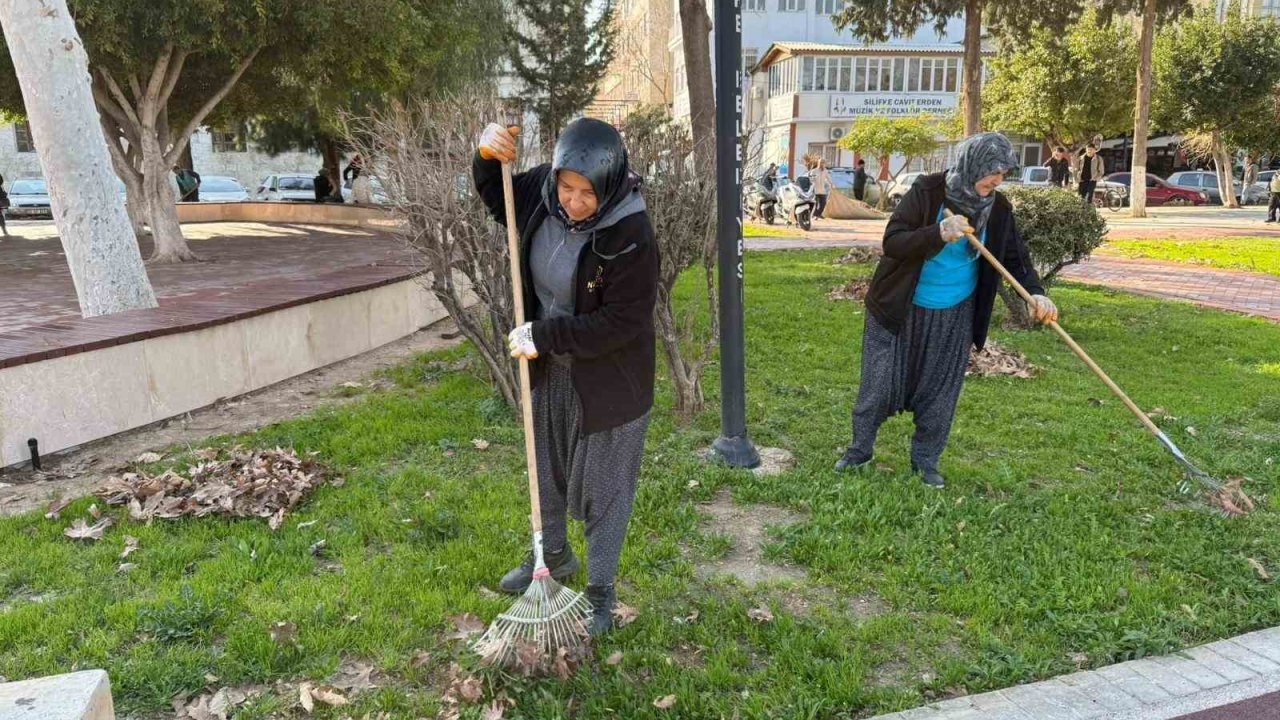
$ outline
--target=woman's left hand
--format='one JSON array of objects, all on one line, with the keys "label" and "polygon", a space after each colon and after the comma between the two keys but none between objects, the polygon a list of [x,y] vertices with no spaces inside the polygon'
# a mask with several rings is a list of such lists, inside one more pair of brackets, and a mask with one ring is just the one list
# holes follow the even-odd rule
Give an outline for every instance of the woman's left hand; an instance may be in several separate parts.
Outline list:
[{"label": "woman's left hand", "polygon": [[1055,322],[1058,320],[1059,314],[1057,307],[1047,296],[1041,295],[1032,296],[1033,303],[1030,308],[1034,318],[1038,322],[1042,323]]},{"label": "woman's left hand", "polygon": [[533,340],[531,323],[527,322],[509,332],[508,339],[510,353],[513,358],[521,358],[532,360],[538,358],[538,352]]}]

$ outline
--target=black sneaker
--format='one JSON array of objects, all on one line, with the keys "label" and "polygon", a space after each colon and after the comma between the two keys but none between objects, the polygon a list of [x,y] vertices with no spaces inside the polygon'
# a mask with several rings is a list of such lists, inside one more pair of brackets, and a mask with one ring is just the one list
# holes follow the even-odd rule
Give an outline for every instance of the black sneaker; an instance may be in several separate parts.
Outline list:
[{"label": "black sneaker", "polygon": [[869,467],[874,459],[873,454],[864,454],[849,447],[837,462],[834,469],[838,472],[850,471],[855,472],[864,470]]},{"label": "black sneaker", "polygon": [[944,489],[946,485],[944,477],[935,470],[922,472],[913,462],[911,468],[913,475],[919,475],[923,484],[931,488],[938,489]]},{"label": "black sneaker", "polygon": [[[531,583],[534,570],[534,553],[530,551],[521,565],[511,570],[500,580],[499,589],[505,592],[513,594],[521,594],[525,592]],[[560,580],[571,576],[577,572],[580,566],[579,561],[568,544],[559,553],[546,552],[544,558],[546,565],[554,579]]]},{"label": "black sneaker", "polygon": [[597,637],[610,631],[614,628],[613,613],[616,602],[615,590],[613,585],[600,586],[594,585],[587,585],[585,596],[592,606],[592,612],[587,625],[588,634],[592,637]]}]

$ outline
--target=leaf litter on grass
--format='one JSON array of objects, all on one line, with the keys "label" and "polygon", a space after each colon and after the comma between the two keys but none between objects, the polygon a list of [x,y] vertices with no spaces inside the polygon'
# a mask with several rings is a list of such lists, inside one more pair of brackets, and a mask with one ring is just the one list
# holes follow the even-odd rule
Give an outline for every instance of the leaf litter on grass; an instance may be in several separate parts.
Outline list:
[{"label": "leaf litter on grass", "polygon": [[300,457],[294,450],[283,448],[247,450],[238,446],[222,452],[209,448],[195,452],[202,461],[187,469],[186,475],[170,469],[156,476],[137,471],[110,477],[96,494],[110,505],[128,505],[130,519],[149,523],[156,518],[203,517],[213,514],[265,518],[273,531],[281,526],[286,513],[327,480],[334,485],[340,485],[340,478],[329,479],[329,471],[311,455]]},{"label": "leaf litter on grass", "polygon": [[993,341],[988,341],[981,352],[971,349],[966,376],[976,375],[985,377],[998,376],[1010,376],[1025,379],[1033,378],[1037,370],[1022,354],[1008,349]]}]

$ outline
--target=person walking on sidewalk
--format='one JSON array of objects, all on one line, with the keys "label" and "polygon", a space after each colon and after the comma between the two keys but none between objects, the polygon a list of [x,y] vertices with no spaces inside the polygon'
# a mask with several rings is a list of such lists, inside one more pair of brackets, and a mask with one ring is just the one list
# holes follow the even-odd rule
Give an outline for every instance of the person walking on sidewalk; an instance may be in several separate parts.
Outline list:
[{"label": "person walking on sidewalk", "polygon": [[1065,189],[1069,187],[1071,167],[1066,148],[1058,145],[1051,159],[1044,165],[1050,169],[1050,178],[1049,182],[1051,186]]},{"label": "person walking on sidewalk", "polygon": [[981,349],[985,344],[1000,276],[968,244],[965,233],[976,235],[1034,297],[1033,316],[1042,322],[1058,319],[1058,309],[1046,295],[1014,220],[1012,204],[995,190],[1006,172],[1019,162],[1011,144],[1001,133],[979,133],[958,145],[956,165],[943,173],[924,175],[911,187],[892,214],[883,237],[883,254],[867,290],[859,391],[852,415],[853,441],[835,467],[837,471],[858,470],[871,465],[877,432],[886,419],[907,409],[913,412],[915,427],[911,448],[911,468],[927,486],[942,489],[946,484],[937,467],[949,437],[972,346]]},{"label": "person walking on sidewalk", "polygon": [[814,214],[814,218],[822,218],[832,186],[831,172],[827,169],[825,160],[819,160],[817,166],[810,173],[817,206]]},{"label": "person walking on sidewalk", "polygon": [[1105,173],[1103,159],[1096,154],[1097,147],[1091,142],[1086,148],[1084,155],[1080,157],[1077,167],[1078,191],[1083,201],[1087,204],[1093,203],[1093,196],[1097,183]]},{"label": "person walking on sidewalk", "polygon": [[1268,212],[1268,216],[1266,222],[1275,222],[1280,220],[1280,171],[1273,174],[1269,184],[1270,198]]},{"label": "person walking on sidewalk", "polygon": [[[638,176],[630,170],[622,137],[614,127],[598,119],[582,118],[565,127],[557,141],[551,162],[514,176],[513,182],[526,306],[531,320],[508,333],[512,356],[530,359],[535,442],[546,564],[555,579],[573,576],[579,565],[566,536],[566,515],[585,522],[587,545],[587,597],[594,609],[587,631],[596,636],[613,628],[614,583],[634,499],[654,394],[656,350],[653,314],[658,289],[659,255]],[[516,160],[515,130],[491,123],[484,131],[472,166],[475,185],[490,214],[501,224],[506,224],[501,163]],[[499,581],[502,591],[522,594],[532,582],[533,552]]]}]

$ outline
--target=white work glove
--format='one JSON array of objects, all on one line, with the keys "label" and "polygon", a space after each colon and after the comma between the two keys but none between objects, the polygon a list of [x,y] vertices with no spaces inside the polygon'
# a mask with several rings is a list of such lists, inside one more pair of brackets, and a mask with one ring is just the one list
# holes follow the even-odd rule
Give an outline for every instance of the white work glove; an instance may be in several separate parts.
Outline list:
[{"label": "white work glove", "polygon": [[520,128],[515,126],[508,128],[495,123],[489,123],[482,133],[478,147],[481,157],[487,160],[498,160],[504,162],[514,162],[516,155],[516,144],[515,137],[520,132]]},{"label": "white work glove", "polygon": [[1055,322],[1058,320],[1059,314],[1057,307],[1047,296],[1041,295],[1032,295],[1033,304],[1030,307],[1033,316],[1036,321],[1042,323]]},{"label": "white work glove", "polygon": [[970,225],[969,221],[963,215],[953,215],[944,219],[939,225],[941,238],[944,242],[951,243],[964,239],[966,233],[973,234],[974,230]]},{"label": "white work glove", "polygon": [[533,340],[531,323],[526,323],[510,331],[508,338],[508,343],[511,356],[515,358],[536,359],[539,355]]}]

